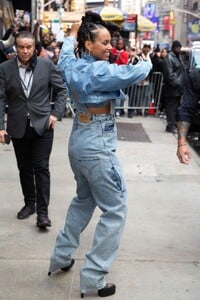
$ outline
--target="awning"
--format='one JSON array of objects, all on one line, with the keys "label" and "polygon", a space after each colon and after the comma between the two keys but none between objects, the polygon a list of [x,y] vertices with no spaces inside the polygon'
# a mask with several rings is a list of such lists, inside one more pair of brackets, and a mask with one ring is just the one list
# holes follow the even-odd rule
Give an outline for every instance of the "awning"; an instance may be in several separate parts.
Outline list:
[{"label": "awning", "polygon": [[137,26],[137,30],[141,32],[147,32],[154,31],[156,26],[155,24],[150,21],[150,20],[145,17],[141,15],[138,15],[137,22],[138,23]]},{"label": "awning", "polygon": [[[137,15],[137,31],[142,32],[150,32],[155,30],[156,25],[150,21],[150,20],[145,17],[141,15]],[[132,32],[130,31],[134,32],[136,28],[136,24],[135,21],[131,22],[130,20],[127,20],[122,23],[122,30]]]},{"label": "awning", "polygon": [[104,21],[122,21],[124,20],[124,16],[123,12],[119,9],[115,7],[111,6],[104,6],[100,7],[91,9],[90,10],[95,12],[99,14]]}]

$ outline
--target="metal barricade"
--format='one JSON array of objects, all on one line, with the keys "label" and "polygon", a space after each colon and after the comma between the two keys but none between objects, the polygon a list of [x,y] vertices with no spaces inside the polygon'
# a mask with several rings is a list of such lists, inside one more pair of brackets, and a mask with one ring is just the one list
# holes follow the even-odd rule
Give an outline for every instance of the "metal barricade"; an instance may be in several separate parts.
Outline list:
[{"label": "metal barricade", "polygon": [[158,113],[160,102],[161,93],[163,85],[163,74],[160,72],[153,72],[149,77],[138,84],[134,84],[123,90],[123,92],[127,95],[128,105],[117,107],[115,108],[133,109],[142,111],[142,114],[144,114],[145,110],[148,110],[152,104],[155,111],[155,114]]},{"label": "metal barricade", "polygon": [[[64,117],[72,116],[73,117],[75,116],[74,107],[73,109],[73,104],[70,98],[66,96],[66,105],[65,110]],[[54,106],[54,102],[55,104],[54,98],[53,89],[51,86],[50,91],[50,102],[53,109]]]}]

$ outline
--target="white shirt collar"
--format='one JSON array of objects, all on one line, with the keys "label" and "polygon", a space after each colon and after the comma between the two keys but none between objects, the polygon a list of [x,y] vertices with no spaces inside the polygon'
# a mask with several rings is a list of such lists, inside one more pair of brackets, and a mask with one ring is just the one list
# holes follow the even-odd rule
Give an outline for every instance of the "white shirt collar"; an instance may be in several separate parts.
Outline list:
[{"label": "white shirt collar", "polygon": [[29,64],[27,65],[23,65],[19,60],[17,56],[17,62],[18,68],[24,68],[24,69],[28,68]]}]

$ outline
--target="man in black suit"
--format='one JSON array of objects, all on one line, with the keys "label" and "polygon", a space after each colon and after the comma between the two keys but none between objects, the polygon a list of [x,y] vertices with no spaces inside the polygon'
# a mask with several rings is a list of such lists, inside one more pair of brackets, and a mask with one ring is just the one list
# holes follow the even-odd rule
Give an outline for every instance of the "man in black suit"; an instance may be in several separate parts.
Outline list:
[{"label": "man in black suit", "polygon": [[[17,214],[17,219],[25,219],[37,211],[37,226],[43,228],[51,226],[51,222],[48,216],[48,209],[50,194],[50,183],[49,160],[53,142],[53,134],[56,121],[62,118],[65,108],[67,92],[66,87],[58,71],[52,62],[36,56],[35,51],[35,41],[31,32],[24,31],[17,34],[15,40],[15,44],[17,52],[17,57],[1,64],[0,65],[0,143],[6,143],[6,135],[11,136],[16,158],[25,205]],[[50,101],[50,88],[53,88],[55,96],[55,104],[53,110]],[[6,104],[8,105],[7,114],[7,129],[5,126],[5,110]]]}]

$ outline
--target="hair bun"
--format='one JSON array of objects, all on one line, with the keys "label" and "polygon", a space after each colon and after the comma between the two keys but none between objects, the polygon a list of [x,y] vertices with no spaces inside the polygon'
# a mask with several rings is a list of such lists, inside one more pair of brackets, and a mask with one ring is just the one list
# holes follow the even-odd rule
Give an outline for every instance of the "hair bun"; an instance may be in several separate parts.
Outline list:
[{"label": "hair bun", "polygon": [[100,24],[104,26],[105,26],[105,24],[100,15],[91,11],[88,11],[84,14],[86,15],[82,17],[82,22],[85,23],[87,22],[88,23]]}]

